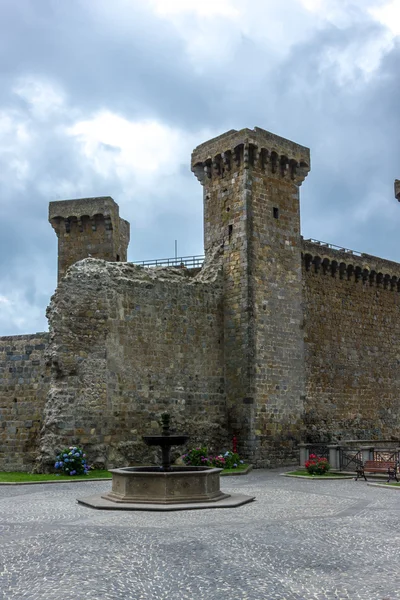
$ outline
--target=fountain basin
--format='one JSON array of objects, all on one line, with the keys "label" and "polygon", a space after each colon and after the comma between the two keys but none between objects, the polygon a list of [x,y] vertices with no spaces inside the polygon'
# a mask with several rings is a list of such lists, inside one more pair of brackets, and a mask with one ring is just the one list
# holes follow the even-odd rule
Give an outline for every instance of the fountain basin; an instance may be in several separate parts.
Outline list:
[{"label": "fountain basin", "polygon": [[112,476],[112,487],[111,491],[101,496],[103,499],[117,503],[163,504],[164,505],[181,503],[186,504],[208,502],[217,502],[230,496],[220,491],[220,473],[222,469],[198,466],[194,467],[177,467],[173,466],[170,471],[163,471],[158,467],[127,467],[111,470]]}]

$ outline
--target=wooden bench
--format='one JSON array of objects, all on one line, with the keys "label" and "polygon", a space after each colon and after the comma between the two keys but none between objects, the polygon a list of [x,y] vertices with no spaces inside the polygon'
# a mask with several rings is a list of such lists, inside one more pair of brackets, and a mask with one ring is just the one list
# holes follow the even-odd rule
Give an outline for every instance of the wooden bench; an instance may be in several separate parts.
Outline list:
[{"label": "wooden bench", "polygon": [[393,461],[378,461],[368,460],[363,463],[359,465],[356,470],[357,474],[356,481],[362,476],[366,482],[367,480],[365,473],[383,473],[388,475],[388,481],[395,480],[399,482],[397,475],[397,471],[398,467],[397,463]]}]

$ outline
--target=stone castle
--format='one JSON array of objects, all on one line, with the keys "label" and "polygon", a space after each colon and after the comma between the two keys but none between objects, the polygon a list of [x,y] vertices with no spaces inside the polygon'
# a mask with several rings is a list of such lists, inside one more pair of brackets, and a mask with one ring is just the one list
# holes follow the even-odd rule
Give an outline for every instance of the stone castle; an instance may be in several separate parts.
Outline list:
[{"label": "stone castle", "polygon": [[[202,268],[147,268],[126,262],[130,225],[120,217],[117,204],[109,197],[50,202],[49,219],[58,237],[58,286],[47,310],[50,333],[0,338],[0,470],[44,469],[54,461],[55,451],[64,445],[83,444],[93,464],[107,467],[153,460],[152,451],[141,442],[141,435],[158,429],[159,414],[168,408],[178,428],[191,435],[191,444],[205,444],[217,451],[231,446],[232,435],[236,435],[241,455],[257,466],[275,466],[297,462],[299,441],[329,441],[337,439],[400,439],[400,264],[302,239],[300,232],[299,188],[310,170],[310,150],[259,128],[228,132],[197,147],[192,154],[192,170],[203,187],[205,260]],[[395,195],[400,201],[400,182],[395,183]]]}]

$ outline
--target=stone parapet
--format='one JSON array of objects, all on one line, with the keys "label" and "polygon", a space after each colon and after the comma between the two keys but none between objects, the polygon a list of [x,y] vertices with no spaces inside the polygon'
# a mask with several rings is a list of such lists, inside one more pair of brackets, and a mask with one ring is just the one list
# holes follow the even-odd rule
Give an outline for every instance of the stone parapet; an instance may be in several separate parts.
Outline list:
[{"label": "stone parapet", "polygon": [[311,271],[325,275],[329,275],[340,280],[344,279],[356,282],[360,281],[374,287],[396,291],[400,291],[400,264],[393,261],[387,260],[363,253],[355,253],[354,252],[331,248],[326,245],[321,244],[307,240],[302,240],[302,258],[306,272]]},{"label": "stone parapet", "polygon": [[192,170],[202,184],[208,179],[215,177],[228,177],[230,173],[242,165],[245,168],[256,165],[263,172],[278,178],[287,178],[293,180],[299,186],[310,171],[310,154],[309,149],[305,147],[271,133],[256,126],[253,130],[247,128],[239,131],[231,130],[227,133],[210,140],[196,147],[192,154]]}]

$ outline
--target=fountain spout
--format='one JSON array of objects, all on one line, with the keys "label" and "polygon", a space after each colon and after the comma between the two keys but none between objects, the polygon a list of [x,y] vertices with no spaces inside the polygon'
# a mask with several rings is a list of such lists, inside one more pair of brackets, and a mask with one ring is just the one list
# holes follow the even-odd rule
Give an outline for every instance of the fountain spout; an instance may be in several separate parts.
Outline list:
[{"label": "fountain spout", "polygon": [[184,444],[189,438],[189,436],[182,434],[171,434],[170,429],[170,415],[166,413],[161,414],[162,435],[143,436],[143,439],[146,444],[150,446],[160,446],[162,450],[162,465],[159,470],[166,472],[171,470],[171,461],[170,454],[172,446],[178,446]]}]

